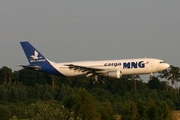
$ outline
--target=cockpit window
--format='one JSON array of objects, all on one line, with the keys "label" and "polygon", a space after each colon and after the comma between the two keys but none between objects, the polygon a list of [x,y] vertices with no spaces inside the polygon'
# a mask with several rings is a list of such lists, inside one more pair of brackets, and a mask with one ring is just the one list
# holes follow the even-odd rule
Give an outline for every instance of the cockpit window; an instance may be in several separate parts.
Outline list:
[{"label": "cockpit window", "polygon": [[165,61],[160,61],[160,64],[165,63]]}]

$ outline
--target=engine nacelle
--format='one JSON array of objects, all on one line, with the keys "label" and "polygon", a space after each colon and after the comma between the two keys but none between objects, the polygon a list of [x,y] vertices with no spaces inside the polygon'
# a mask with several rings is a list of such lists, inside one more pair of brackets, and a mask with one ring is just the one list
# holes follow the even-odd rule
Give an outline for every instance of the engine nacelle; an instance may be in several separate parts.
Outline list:
[{"label": "engine nacelle", "polygon": [[122,76],[122,75],[121,71],[109,71],[106,73],[102,75],[108,77],[113,78],[121,78]]}]

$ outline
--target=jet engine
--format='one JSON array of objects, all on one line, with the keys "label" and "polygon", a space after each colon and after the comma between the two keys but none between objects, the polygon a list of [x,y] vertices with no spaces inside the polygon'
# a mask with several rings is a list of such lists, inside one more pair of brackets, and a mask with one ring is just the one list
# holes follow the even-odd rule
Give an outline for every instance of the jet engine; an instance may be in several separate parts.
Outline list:
[{"label": "jet engine", "polygon": [[109,71],[106,73],[102,75],[108,77],[113,78],[121,78],[122,76],[122,72],[120,71]]}]

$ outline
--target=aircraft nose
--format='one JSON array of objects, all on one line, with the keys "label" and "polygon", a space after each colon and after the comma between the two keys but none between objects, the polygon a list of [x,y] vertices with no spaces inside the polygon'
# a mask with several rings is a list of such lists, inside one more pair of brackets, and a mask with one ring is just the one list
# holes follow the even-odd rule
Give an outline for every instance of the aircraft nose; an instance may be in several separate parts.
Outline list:
[{"label": "aircraft nose", "polygon": [[165,69],[169,68],[171,66],[167,63],[165,66]]}]

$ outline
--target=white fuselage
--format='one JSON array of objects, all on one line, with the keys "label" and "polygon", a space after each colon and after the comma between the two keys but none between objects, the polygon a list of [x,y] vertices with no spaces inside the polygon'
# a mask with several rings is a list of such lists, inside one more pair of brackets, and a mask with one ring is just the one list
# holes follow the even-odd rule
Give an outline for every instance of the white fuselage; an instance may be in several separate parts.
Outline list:
[{"label": "white fuselage", "polygon": [[76,62],[62,63],[58,63],[50,62],[53,67],[65,76],[74,76],[85,75],[85,73],[81,71],[72,69],[69,69],[69,67],[65,65],[70,64],[81,66],[84,66],[88,68],[93,68],[104,69],[108,71],[121,71],[122,75],[134,75],[147,74],[154,73],[167,69],[170,65],[164,62],[163,60],[151,58],[139,58],[137,59],[128,59],[112,60],[94,61],[82,61]]},{"label": "white fuselage", "polygon": [[99,76],[97,75],[104,76],[114,78],[121,78],[122,75],[129,75],[148,74],[158,72],[167,69],[170,65],[159,59],[149,58],[128,59],[111,60],[91,61],[81,61],[77,62],[61,63],[56,63],[51,61],[46,58],[35,48],[29,43],[29,42],[25,41],[24,42],[20,42],[21,45],[30,64],[31,65],[18,65],[26,69],[36,70],[56,75],[67,76],[78,76],[85,75],[86,77],[93,76]]}]

